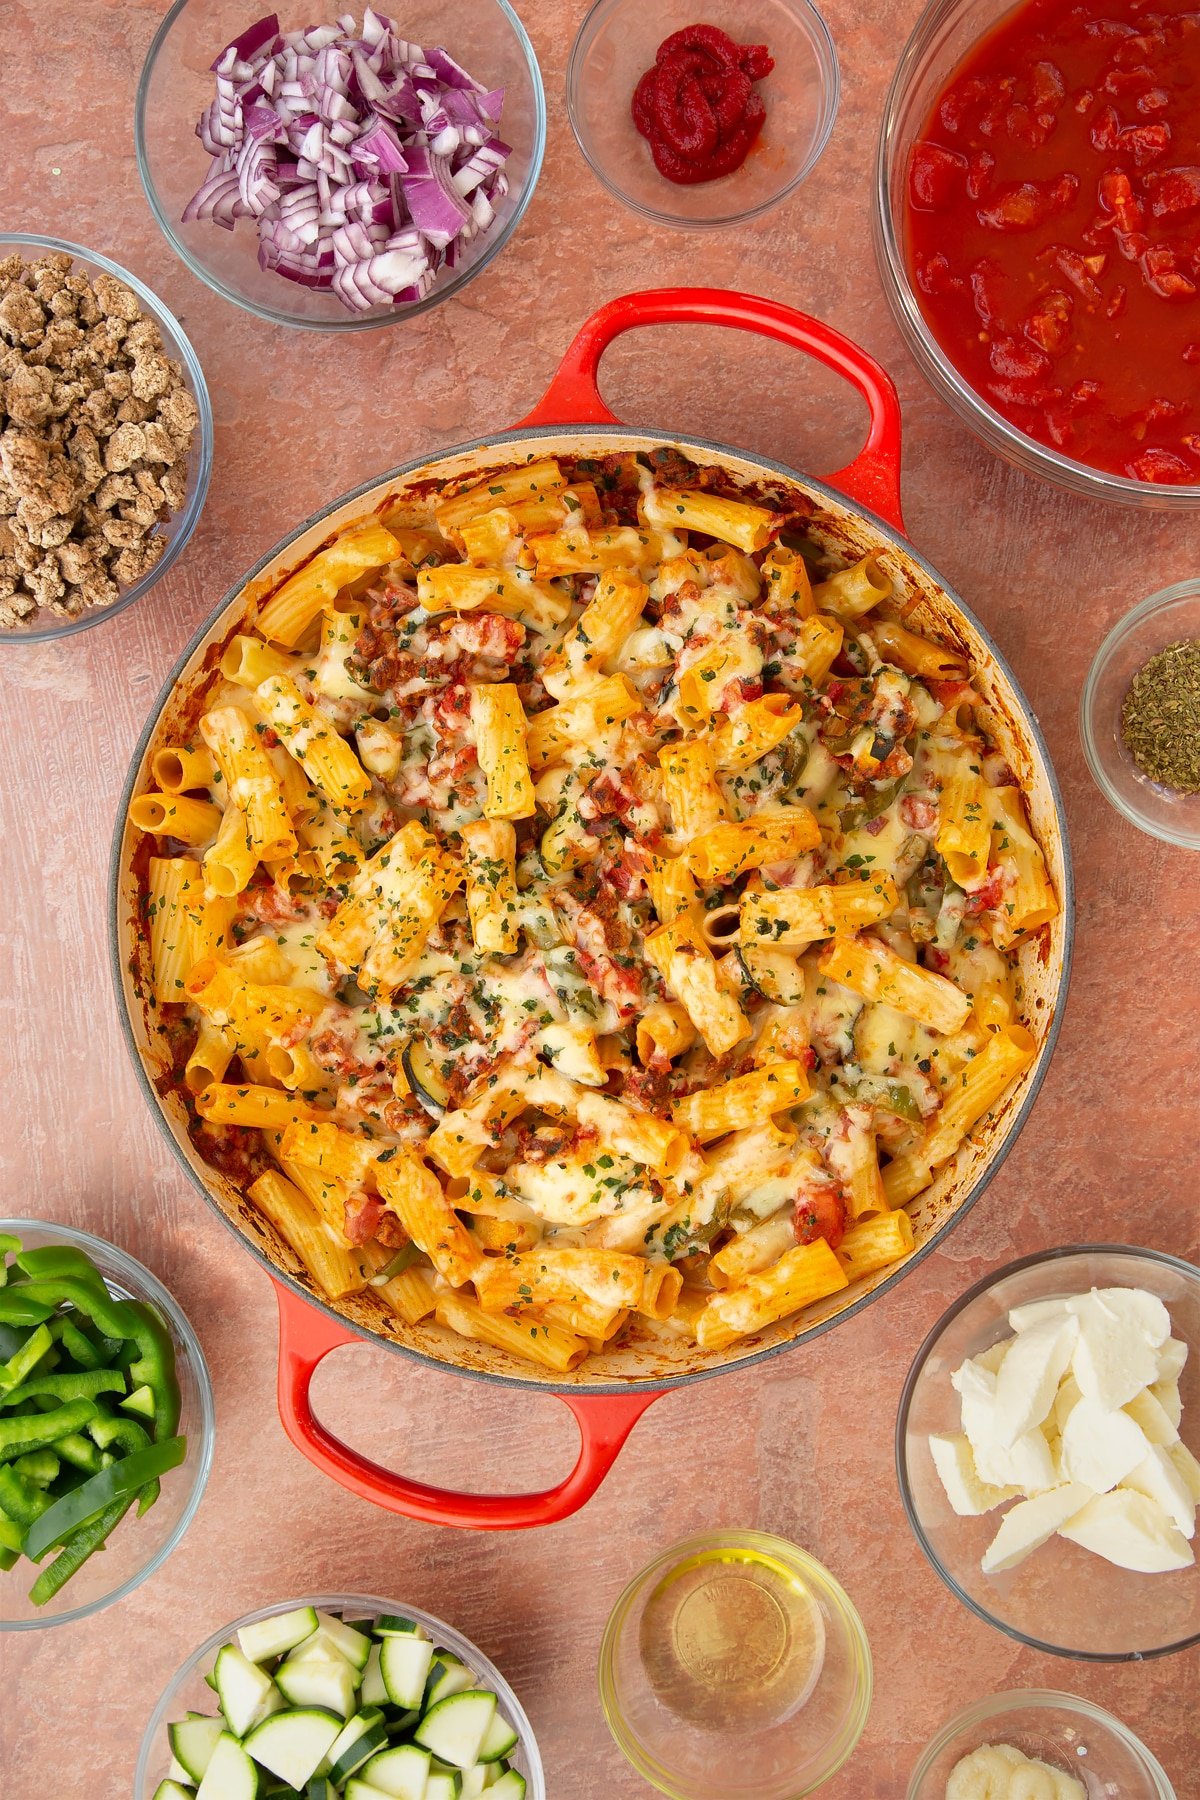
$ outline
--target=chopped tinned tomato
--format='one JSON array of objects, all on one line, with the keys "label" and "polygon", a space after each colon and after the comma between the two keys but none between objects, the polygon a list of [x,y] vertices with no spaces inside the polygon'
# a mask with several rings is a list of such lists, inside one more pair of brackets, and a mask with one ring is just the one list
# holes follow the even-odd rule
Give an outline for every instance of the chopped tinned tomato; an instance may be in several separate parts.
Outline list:
[{"label": "chopped tinned tomato", "polygon": [[1200,371],[1195,350],[1200,334],[1200,13],[1186,0],[1026,0],[964,60],[932,110],[908,163],[907,220],[911,270],[923,312],[945,353],[986,402],[1022,431],[1081,463],[1146,482],[1200,484]]}]

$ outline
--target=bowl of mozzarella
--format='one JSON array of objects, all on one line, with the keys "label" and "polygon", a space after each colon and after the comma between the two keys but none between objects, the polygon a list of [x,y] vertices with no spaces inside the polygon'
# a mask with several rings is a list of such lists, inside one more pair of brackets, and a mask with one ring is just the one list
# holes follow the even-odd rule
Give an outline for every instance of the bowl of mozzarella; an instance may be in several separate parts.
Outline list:
[{"label": "bowl of mozzarella", "polygon": [[1090,1660],[1135,1660],[1200,1642],[1200,1577],[1194,1549],[1200,1488],[1200,1370],[1193,1348],[1200,1334],[1200,1270],[1164,1252],[1105,1246],[1062,1249],[1028,1258],[982,1280],[942,1317],[919,1350],[904,1388],[897,1423],[897,1466],[902,1498],[917,1541],[943,1580],[979,1616],[1033,1648]]}]

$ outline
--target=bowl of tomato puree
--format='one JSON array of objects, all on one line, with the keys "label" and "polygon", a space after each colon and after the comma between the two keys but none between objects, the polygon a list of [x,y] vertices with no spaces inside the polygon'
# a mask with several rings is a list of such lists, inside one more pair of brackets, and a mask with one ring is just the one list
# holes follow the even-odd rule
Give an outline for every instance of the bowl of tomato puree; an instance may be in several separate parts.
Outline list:
[{"label": "bowl of tomato puree", "polygon": [[1020,467],[1081,494],[1153,508],[1200,506],[1200,18],[1190,0],[1074,0],[932,0],[901,56],[884,108],[876,162],[875,246],[885,290],[914,357],[936,390],[987,445]]},{"label": "bowl of tomato puree", "polygon": [[837,57],[827,25],[809,0],[610,0],[596,0],[579,27],[567,68],[568,113],[579,147],[600,181],[622,202],[654,223],[696,230],[739,225],[783,201],[811,173],[834,127],[840,87]]}]

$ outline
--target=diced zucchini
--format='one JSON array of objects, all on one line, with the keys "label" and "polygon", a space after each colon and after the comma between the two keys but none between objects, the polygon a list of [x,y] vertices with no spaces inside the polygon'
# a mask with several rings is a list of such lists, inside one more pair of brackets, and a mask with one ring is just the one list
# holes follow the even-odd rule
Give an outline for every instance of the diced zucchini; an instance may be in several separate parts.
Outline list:
[{"label": "diced zucchini", "polygon": [[427,1712],[441,1700],[475,1686],[475,1676],[469,1668],[450,1653],[442,1651],[437,1653],[426,1684],[422,1701],[422,1712]]},{"label": "diced zucchini", "polygon": [[194,1789],[184,1786],[172,1779],[168,1778],[159,1783],[151,1800],[194,1800]]},{"label": "diced zucchini", "polygon": [[358,1777],[351,1777],[343,1790],[344,1800],[390,1800],[383,1791],[373,1787],[366,1781]]},{"label": "diced zucchini", "polygon": [[295,1789],[302,1790],[325,1761],[330,1749],[342,1730],[342,1721],[331,1711],[314,1706],[277,1713],[256,1727],[246,1740],[245,1749],[253,1759]]},{"label": "diced zucchini", "polygon": [[338,1791],[326,1776],[316,1776],[309,1783],[305,1792],[305,1800],[339,1800]]},{"label": "diced zucchini", "polygon": [[317,1612],[311,1607],[303,1607],[252,1623],[241,1628],[237,1635],[242,1652],[251,1662],[260,1663],[290,1651],[318,1630]]},{"label": "diced zucchini", "polygon": [[484,1792],[488,1782],[489,1765],[481,1762],[462,1772],[461,1779],[461,1800],[478,1800]]},{"label": "diced zucchini", "polygon": [[432,1760],[429,1752],[411,1744],[397,1746],[382,1752],[371,1760],[362,1771],[363,1780],[395,1800],[424,1800]]},{"label": "diced zucchini", "polygon": [[382,1712],[365,1710],[349,1720],[328,1753],[330,1779],[339,1786],[358,1770],[368,1759],[387,1745],[388,1735]]},{"label": "diced zucchini", "polygon": [[424,1800],[460,1800],[461,1790],[461,1777],[457,1770],[431,1773],[426,1786]]},{"label": "diced zucchini", "polygon": [[432,1752],[435,1757],[459,1770],[471,1767],[479,1760],[480,1747],[495,1714],[497,1703],[495,1693],[474,1689],[453,1694],[439,1701],[427,1712],[414,1734],[415,1741]]},{"label": "diced zucchini", "polygon": [[168,1725],[168,1738],[173,1756],[192,1782],[198,1783],[202,1780],[224,1726],[222,1719],[188,1715],[187,1719]]},{"label": "diced zucchini", "polygon": [[362,1706],[385,1706],[389,1704],[389,1696],[380,1671],[381,1647],[379,1643],[373,1643],[371,1648],[368,1659],[363,1671],[360,1695]]},{"label": "diced zucchini", "polygon": [[433,1657],[433,1644],[427,1639],[406,1634],[384,1637],[381,1646],[380,1672],[391,1703],[403,1708],[413,1708],[421,1705]]},{"label": "diced zucchini", "polygon": [[236,1645],[228,1644],[219,1651],[214,1667],[217,1694],[229,1731],[240,1739],[272,1711],[279,1709],[273,1697],[279,1693],[268,1674],[251,1661]]},{"label": "diced zucchini", "polygon": [[367,1636],[347,1625],[334,1615],[318,1610],[316,1615],[318,1622],[315,1636],[334,1646],[360,1673],[365,1666],[369,1653],[371,1641]]},{"label": "diced zucchini", "polygon": [[479,1762],[492,1763],[507,1755],[517,1744],[518,1734],[501,1712],[497,1711],[484,1736],[479,1753]]},{"label": "diced zucchini", "polygon": [[509,1769],[501,1776],[499,1780],[486,1790],[489,1800],[524,1800],[526,1792],[526,1783],[524,1778],[517,1770]]},{"label": "diced zucchini", "polygon": [[420,1623],[395,1615],[383,1615],[375,1622],[374,1635],[379,1638],[396,1635],[414,1635],[422,1637],[427,1635]]},{"label": "diced zucchini", "polygon": [[258,1773],[255,1763],[235,1737],[227,1732],[222,1732],[217,1741],[203,1778],[196,1792],[195,1800],[255,1800],[258,1793]]},{"label": "diced zucchini", "polygon": [[390,1705],[384,1710],[390,1738],[394,1741],[407,1738],[413,1727],[420,1721],[421,1713],[419,1708],[403,1709]]},{"label": "diced zucchini", "polygon": [[344,1658],[305,1657],[301,1659],[293,1655],[277,1668],[275,1676],[276,1684],[292,1707],[321,1708],[333,1711],[344,1721],[355,1712],[357,1705],[357,1689],[356,1672]]},{"label": "diced zucchini", "polygon": [[357,1687],[361,1679],[361,1672],[318,1629],[288,1654],[286,1661],[291,1664],[307,1661],[345,1662],[352,1673]]}]

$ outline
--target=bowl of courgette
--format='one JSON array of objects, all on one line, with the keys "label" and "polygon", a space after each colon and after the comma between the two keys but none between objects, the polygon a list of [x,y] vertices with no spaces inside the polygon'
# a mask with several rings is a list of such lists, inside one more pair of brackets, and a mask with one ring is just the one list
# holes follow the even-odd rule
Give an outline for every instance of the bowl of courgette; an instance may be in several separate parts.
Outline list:
[{"label": "bowl of courgette", "polygon": [[452,1626],[418,1609],[377,1597],[325,1595],[277,1603],[252,1612],[212,1635],[190,1656],[162,1694],[143,1738],[134,1783],[135,1800],[262,1800],[297,1793],[319,1800],[546,1800],[542,1764],[529,1721],[513,1689],[487,1657]]}]

